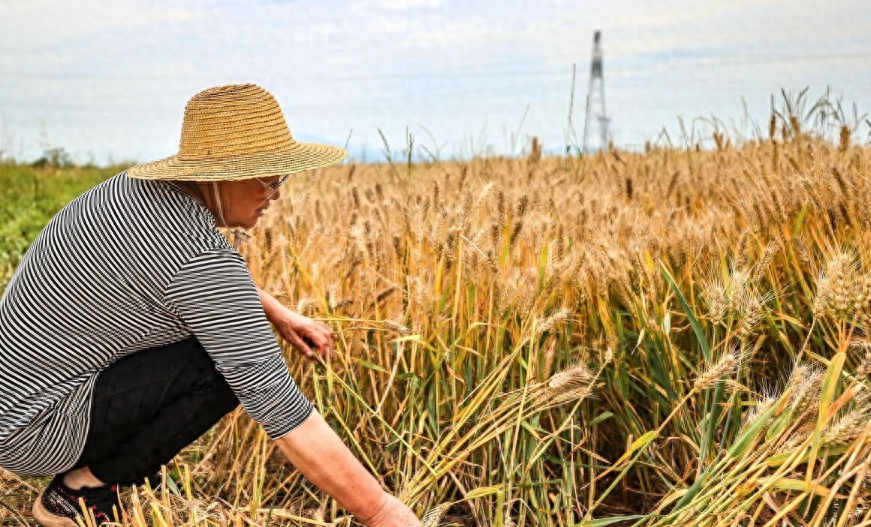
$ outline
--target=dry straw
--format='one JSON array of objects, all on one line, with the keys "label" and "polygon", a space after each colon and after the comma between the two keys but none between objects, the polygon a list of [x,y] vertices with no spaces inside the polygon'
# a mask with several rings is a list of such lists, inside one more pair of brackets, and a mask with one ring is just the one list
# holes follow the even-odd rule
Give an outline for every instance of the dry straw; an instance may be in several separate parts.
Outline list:
[{"label": "dry straw", "polygon": [[127,173],[130,177],[142,179],[165,179],[195,181],[238,180],[270,175],[291,174],[332,165],[341,161],[348,155],[344,149],[327,145],[299,142],[293,138],[277,101],[269,92],[253,84],[218,86],[201,92],[190,99],[186,106],[178,154],[159,160],[131,167]]}]

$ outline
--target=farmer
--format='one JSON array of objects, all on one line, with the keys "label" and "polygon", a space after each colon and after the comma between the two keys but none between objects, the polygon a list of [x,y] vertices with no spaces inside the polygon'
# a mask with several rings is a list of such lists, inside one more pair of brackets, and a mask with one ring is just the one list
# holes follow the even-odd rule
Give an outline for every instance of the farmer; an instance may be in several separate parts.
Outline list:
[{"label": "farmer", "polygon": [[254,284],[242,258],[216,228],[249,229],[263,216],[288,175],[341,162],[347,153],[341,148],[295,141],[273,96],[256,85],[230,85],[207,90],[194,96],[186,107],[178,155],[130,168],[77,198],[54,217],[26,253],[0,301],[0,467],[26,475],[56,475],[33,505],[33,517],[44,527],[77,527],[80,497],[99,522],[114,521],[113,506],[118,506],[117,486],[141,483],[239,404],[266,430],[290,462],[305,476],[368,526],[421,526],[411,510],[380,487],[297,388],[289,373],[269,324],[304,354],[330,359],[334,352],[334,335],[328,326],[292,312]]}]

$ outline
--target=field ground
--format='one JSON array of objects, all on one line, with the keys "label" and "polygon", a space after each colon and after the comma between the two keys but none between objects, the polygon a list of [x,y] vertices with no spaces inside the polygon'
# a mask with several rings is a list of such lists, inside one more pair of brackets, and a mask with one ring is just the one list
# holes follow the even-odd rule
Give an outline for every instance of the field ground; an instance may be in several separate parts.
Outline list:
[{"label": "field ground", "polygon": [[[427,521],[427,525],[536,526],[674,525],[869,526],[871,430],[868,374],[871,370],[871,149],[854,145],[847,129],[839,145],[817,140],[794,119],[772,120],[770,137],[736,145],[716,136],[716,149],[651,148],[645,153],[611,151],[583,157],[543,158],[535,147],[522,159],[485,158],[472,161],[339,166],[294,177],[242,250],[256,282],[299,311],[329,323],[340,336],[342,354],[330,365],[308,362],[284,345],[292,375],[363,462]],[[253,524],[354,525],[354,521],[285,464],[259,428],[238,410],[170,464],[164,493],[142,488],[127,496],[127,524],[160,526]],[[112,172],[0,166],[3,197],[0,275],[7,281],[25,246],[59,205]],[[0,472],[0,524],[32,525],[28,507],[42,482]]]}]

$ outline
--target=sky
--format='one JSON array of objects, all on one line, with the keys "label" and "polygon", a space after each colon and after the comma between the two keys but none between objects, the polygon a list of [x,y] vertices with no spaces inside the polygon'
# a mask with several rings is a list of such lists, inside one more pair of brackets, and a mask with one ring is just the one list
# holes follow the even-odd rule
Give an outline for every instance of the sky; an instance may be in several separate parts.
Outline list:
[{"label": "sky", "polygon": [[[176,153],[185,104],[197,92],[216,85],[255,82],[276,95],[295,139],[347,146],[353,161],[383,160],[381,131],[397,157],[413,137],[416,155],[446,158],[488,154],[521,155],[536,135],[549,153],[582,146],[593,32],[601,29],[604,58],[604,87],[610,139],[617,147],[639,149],[647,141],[680,140],[680,118],[689,132],[708,130],[712,116],[734,134],[751,135],[754,120],[766,128],[773,94],[780,100],[782,89],[793,96],[806,86],[811,103],[829,90],[831,100],[841,100],[848,117],[855,103],[860,115],[871,110],[871,11],[864,0],[767,0],[712,2],[693,0],[564,1],[476,0],[259,0],[167,2],[162,0],[0,0],[0,155],[28,161],[38,157],[48,148],[64,148],[77,162],[144,162]],[[588,148],[598,148],[598,123],[594,118],[588,133]],[[858,138],[868,142],[868,124]]]}]

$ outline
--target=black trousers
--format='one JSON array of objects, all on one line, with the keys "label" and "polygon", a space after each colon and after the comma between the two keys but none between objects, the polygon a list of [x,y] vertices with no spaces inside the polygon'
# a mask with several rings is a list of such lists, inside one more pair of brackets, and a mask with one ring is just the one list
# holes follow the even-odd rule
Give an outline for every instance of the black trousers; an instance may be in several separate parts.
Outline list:
[{"label": "black trousers", "polygon": [[83,454],[75,468],[88,467],[93,474],[104,483],[121,485],[140,484],[148,477],[154,485],[154,475],[180,451],[204,433],[219,420],[238,405],[238,400],[205,351],[196,339],[192,338],[172,344],[141,351],[117,361],[100,374],[96,383],[91,410],[91,424]]}]

